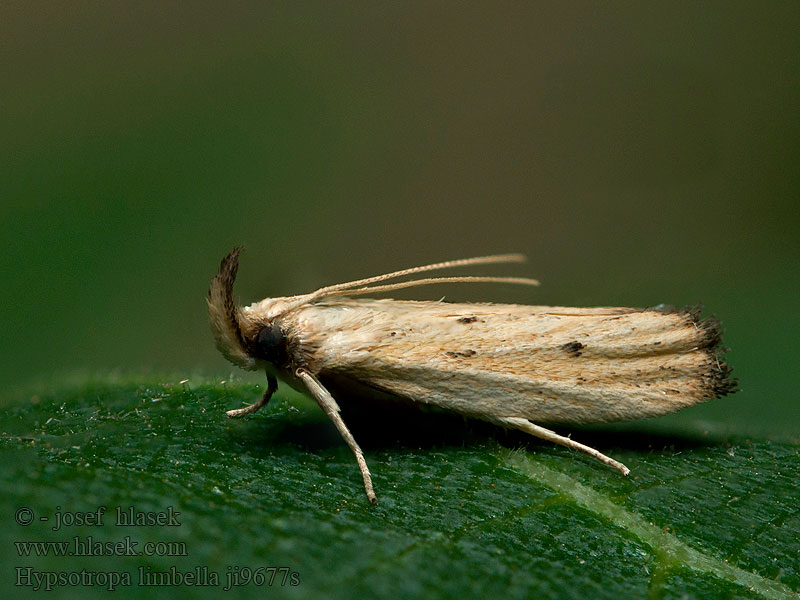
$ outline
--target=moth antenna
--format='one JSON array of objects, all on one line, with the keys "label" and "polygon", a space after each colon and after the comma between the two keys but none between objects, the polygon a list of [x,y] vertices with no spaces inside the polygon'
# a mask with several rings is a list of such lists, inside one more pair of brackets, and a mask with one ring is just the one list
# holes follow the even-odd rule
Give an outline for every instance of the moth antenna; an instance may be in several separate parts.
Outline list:
[{"label": "moth antenna", "polygon": [[453,260],[405,269],[371,277],[327,286],[305,295],[299,296],[297,300],[284,308],[282,314],[309,303],[317,299],[332,295],[339,291],[412,274],[429,271],[449,268],[482,264],[496,264],[525,262],[526,257],[518,253],[494,255]]},{"label": "moth antenna", "polygon": [[376,292],[382,292],[412,287],[445,283],[504,283],[539,286],[539,281],[529,278],[507,277],[495,277],[467,276],[465,277],[446,277],[428,278],[375,286],[364,287],[352,289],[335,291],[328,294],[324,297],[360,295]]},{"label": "moth antenna", "polygon": [[333,285],[320,288],[311,294],[316,297],[324,296],[333,291],[361,286],[407,275],[423,272],[442,269],[480,264],[524,262],[526,259],[524,255],[516,253],[514,254],[494,255],[447,261],[405,269],[371,277]]}]

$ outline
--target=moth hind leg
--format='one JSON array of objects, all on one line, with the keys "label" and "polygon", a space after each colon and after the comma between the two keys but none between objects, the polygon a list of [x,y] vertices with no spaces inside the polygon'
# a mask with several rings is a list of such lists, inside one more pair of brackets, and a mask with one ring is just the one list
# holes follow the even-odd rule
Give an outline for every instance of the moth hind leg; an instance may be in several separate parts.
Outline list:
[{"label": "moth hind leg", "polygon": [[575,441],[570,438],[562,436],[546,428],[539,426],[524,418],[516,417],[496,417],[492,420],[500,425],[512,429],[523,431],[534,436],[584,453],[619,471],[624,475],[628,475],[631,471],[625,465],[603,454],[595,449]]}]

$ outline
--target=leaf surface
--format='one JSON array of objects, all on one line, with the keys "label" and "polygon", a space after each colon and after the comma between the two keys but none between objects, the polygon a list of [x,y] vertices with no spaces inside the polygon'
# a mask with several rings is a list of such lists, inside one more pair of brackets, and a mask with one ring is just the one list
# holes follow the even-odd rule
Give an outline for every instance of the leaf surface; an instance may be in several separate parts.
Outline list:
[{"label": "leaf surface", "polygon": [[[289,597],[408,597],[602,598],[639,597],[657,599],[689,597],[794,598],[800,586],[800,446],[793,442],[703,435],[701,426],[679,435],[636,424],[604,431],[578,430],[573,436],[626,463],[633,471],[628,479],[579,454],[487,426],[438,415],[345,415],[371,466],[380,504],[368,505],[354,460],[331,424],[311,401],[281,390],[266,409],[239,422],[226,419],[223,411],[254,400],[260,391],[247,384],[169,385],[111,381],[84,385],[12,405],[3,410],[0,478],[7,523],[2,532],[6,590],[32,593],[38,573],[128,573],[130,584],[116,587],[127,597],[215,595],[233,583],[237,594],[252,598],[268,593]],[[135,556],[54,556],[54,546],[25,546],[26,542],[69,542],[72,552],[91,535],[92,542],[137,542]],[[132,509],[139,513],[178,513],[178,525],[116,526],[116,512]],[[74,586],[54,584],[52,597],[106,595],[111,574]],[[94,513],[106,506],[102,525],[55,525],[85,513]],[[143,586],[149,576],[164,572],[170,585]],[[21,508],[29,508],[34,522],[24,526],[16,522]],[[157,549],[184,556],[144,555],[148,541]]]}]

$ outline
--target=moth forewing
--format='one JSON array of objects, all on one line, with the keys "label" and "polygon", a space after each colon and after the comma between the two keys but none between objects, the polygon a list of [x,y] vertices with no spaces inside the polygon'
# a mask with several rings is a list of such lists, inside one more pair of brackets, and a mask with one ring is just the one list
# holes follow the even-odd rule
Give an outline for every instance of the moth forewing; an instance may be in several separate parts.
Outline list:
[{"label": "moth forewing", "polygon": [[575,309],[527,306],[342,300],[303,308],[285,319],[295,333],[308,365],[331,388],[348,379],[360,381],[363,388],[380,390],[401,398],[459,412],[464,415],[493,421],[507,417],[527,418],[540,423],[592,423],[644,418],[668,413],[726,392],[727,370],[719,364],[713,350],[719,339],[714,329],[698,326],[692,313],[629,309]]},{"label": "moth forewing", "polygon": [[465,304],[342,297],[447,281],[499,281],[536,284],[535,280],[516,278],[430,278],[376,285],[388,279],[436,269],[477,264],[520,261],[519,254],[439,263],[325,288],[302,296],[267,299],[242,309],[233,303],[232,289],[238,263],[238,249],[225,257],[209,291],[209,311],[218,347],[228,359],[244,368],[265,368],[270,384],[263,398],[251,406],[228,412],[229,416],[249,415],[265,405],[277,387],[275,376],[314,397],[339,430],[356,457],[370,501],[375,501],[370,474],[360,449],[341,418],[335,396],[358,392],[444,409],[521,431],[584,452],[627,474],[626,466],[590,448],[542,427],[541,423],[592,423],[637,419],[665,414],[731,392],[736,384],[729,376],[730,368],[719,360],[720,337],[717,323],[701,319],[696,311],[659,307],[650,309],[618,308],[579,308],[476,303]]}]

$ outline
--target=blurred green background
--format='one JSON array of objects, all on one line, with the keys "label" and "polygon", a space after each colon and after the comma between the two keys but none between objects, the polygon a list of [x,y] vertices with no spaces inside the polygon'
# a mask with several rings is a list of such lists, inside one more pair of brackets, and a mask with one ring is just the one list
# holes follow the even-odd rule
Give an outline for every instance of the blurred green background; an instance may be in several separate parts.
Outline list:
[{"label": "blurred green background", "polygon": [[246,302],[431,261],[518,250],[531,258],[523,268],[490,271],[535,276],[544,283],[538,290],[476,286],[397,293],[404,297],[578,305],[704,304],[722,319],[742,393],[687,411],[715,426],[792,436],[800,430],[797,373],[800,147],[800,4],[793,2],[640,3],[292,3],[3,3],[0,9],[2,137],[0,167],[0,329],[0,398],[67,380],[76,373],[165,373],[174,378],[231,373],[211,341],[203,299],[221,257],[236,244],[246,245],[237,293]]}]

